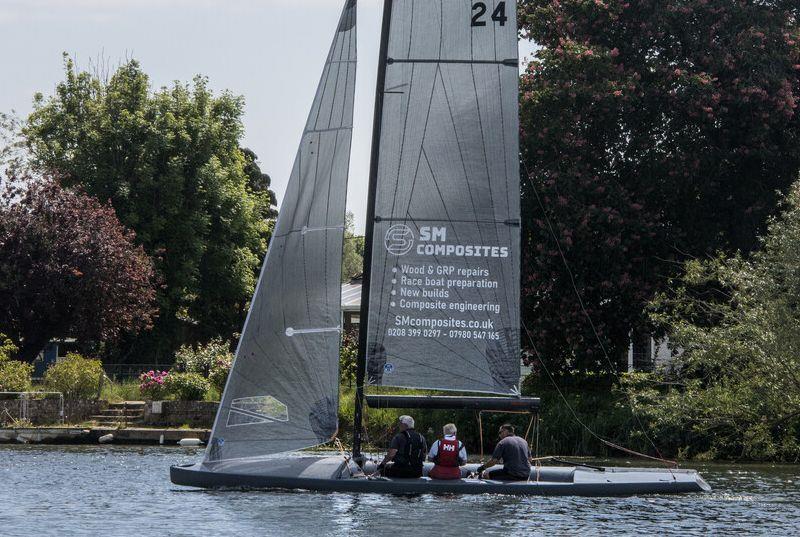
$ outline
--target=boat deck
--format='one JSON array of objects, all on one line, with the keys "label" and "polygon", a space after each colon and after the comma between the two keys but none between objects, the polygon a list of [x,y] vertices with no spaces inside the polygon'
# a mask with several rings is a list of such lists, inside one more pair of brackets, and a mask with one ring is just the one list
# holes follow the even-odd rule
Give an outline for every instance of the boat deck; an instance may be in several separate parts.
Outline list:
[{"label": "boat deck", "polygon": [[362,472],[352,463],[345,462],[342,457],[322,458],[248,459],[184,466],[172,466],[171,471],[172,482],[178,485],[205,488],[294,489],[333,492],[387,493],[392,494],[500,494],[558,496],[569,495],[592,496],[623,496],[643,494],[671,494],[709,491],[710,487],[696,471],[631,468],[540,467],[532,469],[530,478],[526,481],[500,481],[466,477],[477,469],[477,464],[462,466],[462,478],[455,480],[439,480],[428,478],[427,473],[432,465],[427,464],[422,479],[406,479],[373,477],[368,474],[375,467],[365,466],[366,474]]}]

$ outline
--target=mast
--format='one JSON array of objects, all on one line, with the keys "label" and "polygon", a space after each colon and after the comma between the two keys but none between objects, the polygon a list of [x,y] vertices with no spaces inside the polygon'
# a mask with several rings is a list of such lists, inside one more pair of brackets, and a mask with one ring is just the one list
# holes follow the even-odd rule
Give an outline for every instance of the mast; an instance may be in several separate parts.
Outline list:
[{"label": "mast", "polygon": [[369,299],[370,291],[370,277],[375,214],[375,200],[377,187],[381,131],[383,114],[383,106],[389,39],[393,0],[384,0],[384,5],[376,89],[368,195],[367,213],[365,229],[360,317],[359,342],[359,349],[357,361],[355,405],[354,413],[353,458],[358,462],[361,458],[362,429],[367,352]]}]

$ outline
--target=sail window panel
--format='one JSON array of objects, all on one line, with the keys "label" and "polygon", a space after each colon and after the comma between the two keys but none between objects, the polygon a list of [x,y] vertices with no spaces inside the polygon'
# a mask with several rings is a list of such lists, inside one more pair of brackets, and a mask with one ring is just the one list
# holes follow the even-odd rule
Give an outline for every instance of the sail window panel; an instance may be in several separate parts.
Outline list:
[{"label": "sail window panel", "polygon": [[[425,138],[424,151],[448,206],[454,214],[468,214],[470,218],[478,220],[494,220],[494,212],[492,190],[497,190],[488,173],[488,160],[502,156],[502,152],[492,154],[484,142],[487,134],[482,125],[469,66],[459,65],[450,69],[450,78],[455,84],[445,83],[445,65],[439,68],[436,87],[431,100],[429,131]],[[504,188],[506,183],[504,176],[500,182]],[[496,127],[499,125],[491,124],[485,127]]]}]

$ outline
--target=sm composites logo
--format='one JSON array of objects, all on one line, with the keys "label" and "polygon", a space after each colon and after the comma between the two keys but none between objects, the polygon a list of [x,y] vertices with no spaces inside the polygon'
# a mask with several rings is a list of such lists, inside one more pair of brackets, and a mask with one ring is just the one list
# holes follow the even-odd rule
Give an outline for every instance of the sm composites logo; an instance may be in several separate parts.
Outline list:
[{"label": "sm composites logo", "polygon": [[389,228],[385,236],[385,246],[388,252],[393,255],[402,256],[410,252],[413,247],[415,238],[412,229],[403,224],[398,224]]}]

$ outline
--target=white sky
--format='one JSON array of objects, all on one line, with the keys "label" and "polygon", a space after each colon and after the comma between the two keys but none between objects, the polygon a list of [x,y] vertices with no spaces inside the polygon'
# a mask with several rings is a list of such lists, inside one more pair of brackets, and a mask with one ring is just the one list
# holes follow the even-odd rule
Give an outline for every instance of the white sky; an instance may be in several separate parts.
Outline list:
[{"label": "white sky", "polygon": [[[154,88],[171,84],[173,80],[189,81],[197,74],[205,75],[216,92],[227,89],[246,98],[244,145],[257,153],[262,170],[270,174],[280,204],[303,128],[344,0],[0,0],[0,67],[0,111],[26,116],[32,110],[32,97],[37,90],[49,96],[63,76],[62,52],[69,52],[83,69],[100,56],[113,67],[131,56],[140,61]],[[359,57],[354,136],[347,207],[355,213],[357,231],[363,231],[380,24],[382,0],[359,0]],[[522,43],[521,57],[529,56],[532,49],[529,43]]]}]

